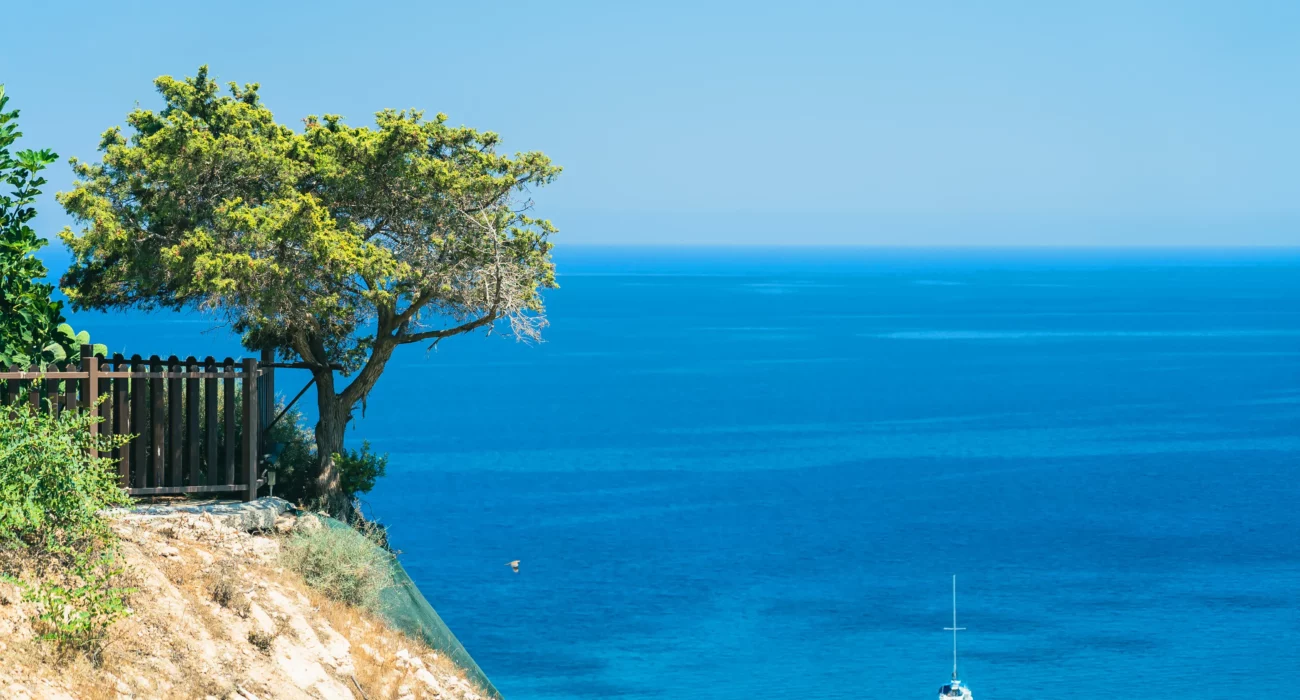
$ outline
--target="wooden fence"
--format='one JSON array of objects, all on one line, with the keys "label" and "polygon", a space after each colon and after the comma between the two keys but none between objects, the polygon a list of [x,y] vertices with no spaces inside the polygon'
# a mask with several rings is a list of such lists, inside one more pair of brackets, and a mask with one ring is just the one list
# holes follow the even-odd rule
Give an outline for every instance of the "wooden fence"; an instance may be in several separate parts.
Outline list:
[{"label": "wooden fence", "polygon": [[[113,355],[110,359],[93,358],[91,346],[83,346],[80,366],[12,367],[0,372],[0,404],[28,401],[34,408],[58,413],[68,410],[96,410],[104,420],[92,429],[107,435],[134,435],[127,444],[112,451],[123,487],[133,496],[197,493],[238,492],[245,501],[256,499],[262,430],[271,418],[273,369],[260,367],[256,359],[170,358]],[[258,379],[267,374],[262,387]]]}]

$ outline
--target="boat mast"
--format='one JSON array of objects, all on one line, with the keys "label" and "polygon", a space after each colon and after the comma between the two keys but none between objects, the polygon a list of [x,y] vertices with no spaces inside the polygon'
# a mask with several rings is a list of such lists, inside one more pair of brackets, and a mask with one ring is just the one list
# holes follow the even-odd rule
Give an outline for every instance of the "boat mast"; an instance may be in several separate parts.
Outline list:
[{"label": "boat mast", "polygon": [[952,582],[953,625],[949,628],[945,628],[945,631],[953,631],[953,673],[952,678],[955,682],[958,678],[957,647],[957,632],[967,629],[957,626],[956,587],[956,575],[952,575]]}]

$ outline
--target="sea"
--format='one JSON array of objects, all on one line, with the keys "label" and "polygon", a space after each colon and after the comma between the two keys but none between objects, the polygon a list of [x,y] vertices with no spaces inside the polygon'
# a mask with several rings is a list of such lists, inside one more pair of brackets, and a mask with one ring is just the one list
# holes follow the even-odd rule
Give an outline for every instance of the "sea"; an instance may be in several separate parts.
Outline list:
[{"label": "sea", "polygon": [[[391,454],[389,473],[365,499],[366,511],[387,524],[404,566],[507,700],[698,698],[932,699],[952,674],[952,576],[957,576],[960,675],[979,700],[1138,698],[1239,699],[1284,695],[1300,675],[1300,249],[974,249],[565,247],[556,248],[560,288],[545,295],[550,325],[541,344],[477,333],[396,354],[347,439]],[[129,313],[72,316],[112,351],[188,355],[239,354],[236,338],[205,316]],[[276,387],[289,398],[309,377],[281,369]]]}]

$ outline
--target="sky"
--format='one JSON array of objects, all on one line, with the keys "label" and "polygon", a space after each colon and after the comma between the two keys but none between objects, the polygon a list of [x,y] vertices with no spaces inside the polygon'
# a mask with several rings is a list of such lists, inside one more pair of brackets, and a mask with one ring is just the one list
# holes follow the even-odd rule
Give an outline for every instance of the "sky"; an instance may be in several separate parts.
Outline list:
[{"label": "sky", "polygon": [[[417,108],[449,114],[451,122],[499,132],[507,150],[542,150],[566,169],[557,183],[534,194],[538,212],[561,228],[556,244],[773,245],[1300,245],[1300,2],[1281,2],[809,2],[429,2],[171,2],[9,4],[0,15],[6,48],[0,55],[0,78],[22,115],[25,147],[51,147],[64,157],[94,158],[99,133],[123,121],[134,105],[158,106],[151,82],[157,75],[190,75],[205,62],[219,81],[260,82],[263,99],[281,122],[298,128],[307,114],[338,113],[354,124],[368,124],[380,108]],[[51,239],[69,220],[49,196],[37,224]],[[50,173],[50,193],[70,186],[71,171],[63,161]],[[45,256],[58,266],[57,242]]]}]

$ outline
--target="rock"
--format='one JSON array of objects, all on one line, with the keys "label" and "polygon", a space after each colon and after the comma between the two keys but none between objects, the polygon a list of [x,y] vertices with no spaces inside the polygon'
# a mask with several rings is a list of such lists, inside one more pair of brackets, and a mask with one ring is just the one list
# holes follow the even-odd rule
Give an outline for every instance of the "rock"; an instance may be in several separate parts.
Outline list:
[{"label": "rock", "polygon": [[159,548],[158,553],[160,557],[173,558],[179,557],[179,551],[175,546],[166,545]]},{"label": "rock", "polygon": [[313,514],[307,514],[297,518],[295,529],[298,532],[309,533],[317,531],[324,527],[323,521],[317,516]]},{"label": "rock", "polygon": [[435,690],[441,690],[440,685],[432,674],[427,670],[421,667],[415,674],[416,678],[430,689]]},{"label": "rock", "polygon": [[252,543],[252,552],[254,555],[264,559],[270,559],[275,557],[279,551],[279,545],[277,541],[265,538],[255,538]]},{"label": "rock", "polygon": [[[163,505],[139,506],[125,511],[132,516],[167,516],[179,514],[198,514],[206,517],[202,519],[194,519],[190,526],[196,529],[208,528],[215,524],[220,524],[236,530],[247,531],[272,530],[277,519],[289,509],[290,503],[280,498],[263,497],[251,502],[217,502],[194,505]],[[205,519],[210,519],[210,522],[202,524]]]},{"label": "rock", "polygon": [[287,534],[293,531],[297,521],[297,517],[282,515],[276,518],[274,529],[281,534]]}]

